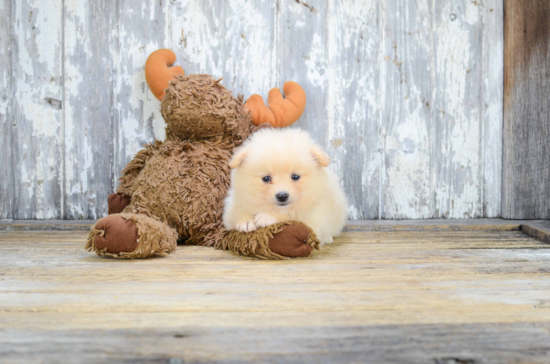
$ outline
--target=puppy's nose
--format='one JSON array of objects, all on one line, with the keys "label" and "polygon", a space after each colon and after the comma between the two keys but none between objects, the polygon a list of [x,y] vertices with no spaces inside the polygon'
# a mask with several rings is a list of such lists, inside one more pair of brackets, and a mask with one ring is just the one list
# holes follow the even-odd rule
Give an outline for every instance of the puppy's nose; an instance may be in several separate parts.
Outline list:
[{"label": "puppy's nose", "polygon": [[289,196],[289,194],[285,192],[280,192],[275,195],[276,199],[280,202],[284,202],[288,200]]}]

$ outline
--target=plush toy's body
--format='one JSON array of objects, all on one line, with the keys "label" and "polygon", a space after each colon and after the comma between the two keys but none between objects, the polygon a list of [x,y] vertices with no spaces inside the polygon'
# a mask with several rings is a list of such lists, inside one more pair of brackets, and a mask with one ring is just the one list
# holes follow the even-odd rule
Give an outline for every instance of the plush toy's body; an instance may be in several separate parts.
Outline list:
[{"label": "plush toy's body", "polygon": [[[166,140],[148,145],[136,155],[123,171],[117,193],[109,197],[109,216],[100,219],[92,229],[88,241],[87,248],[99,254],[120,258],[141,258],[174,252],[178,240],[184,240],[186,244],[206,245],[234,251],[244,255],[268,258],[279,258],[309,255],[319,244],[311,229],[300,223],[277,224],[248,234],[225,230],[222,223],[223,201],[227,194],[230,182],[229,162],[235,149],[257,128],[251,121],[251,115],[244,106],[242,98],[236,98],[218,82],[208,75],[197,75],[183,76],[180,71],[170,82],[165,91],[151,90],[162,98],[161,113],[166,122]],[[170,65],[175,60],[167,60]]]},{"label": "plush toy's body", "polygon": [[[226,195],[227,175],[226,169],[233,147],[230,143],[221,141],[213,142],[170,141],[162,144],[154,151],[143,169],[135,179],[129,193],[131,200],[130,204],[123,211],[127,213],[142,214],[148,216],[158,217],[176,230],[178,237],[190,244],[207,245],[215,245],[223,235],[217,223],[219,219],[219,201]],[[201,162],[196,162],[199,157]]]}]

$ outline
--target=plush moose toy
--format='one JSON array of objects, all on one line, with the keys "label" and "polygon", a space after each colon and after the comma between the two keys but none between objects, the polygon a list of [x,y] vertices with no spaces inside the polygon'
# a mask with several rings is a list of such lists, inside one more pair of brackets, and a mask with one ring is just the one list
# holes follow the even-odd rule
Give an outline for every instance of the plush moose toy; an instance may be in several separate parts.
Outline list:
[{"label": "plush moose toy", "polygon": [[269,92],[267,108],[259,95],[252,95],[243,106],[243,96],[236,97],[211,76],[198,74],[185,76],[182,67],[170,67],[176,60],[175,54],[166,48],[150,54],[145,69],[147,82],[152,92],[161,101],[161,113],[166,123],[166,138],[164,142],[157,141],[145,146],[123,170],[117,193],[109,196],[109,215],[98,220],[91,230],[86,247],[90,251],[95,251],[98,255],[119,258],[144,258],[156,255],[165,255],[174,251],[179,240],[189,244],[203,245],[229,250],[247,256],[271,259],[309,256],[314,248],[318,249],[319,242],[311,229],[298,221],[273,225],[248,234],[224,229],[222,222],[223,202],[230,184],[229,162],[235,149],[255,130],[269,124],[275,127],[289,126],[300,117],[305,107],[306,97],[302,88],[294,82],[286,82],[283,88],[286,98],[275,88]]}]

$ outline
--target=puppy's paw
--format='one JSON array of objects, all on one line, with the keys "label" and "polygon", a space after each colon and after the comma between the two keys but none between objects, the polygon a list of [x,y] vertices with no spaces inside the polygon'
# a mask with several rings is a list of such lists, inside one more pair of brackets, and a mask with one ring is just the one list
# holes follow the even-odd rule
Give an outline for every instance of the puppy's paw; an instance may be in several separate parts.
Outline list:
[{"label": "puppy's paw", "polygon": [[251,221],[247,221],[240,224],[237,224],[236,229],[237,230],[240,232],[246,232],[246,233],[254,231],[258,229],[258,228],[255,223]]},{"label": "puppy's paw", "polygon": [[271,215],[264,213],[260,213],[255,216],[254,221],[255,225],[259,228],[265,227],[277,223],[276,219],[271,216]]},{"label": "puppy's paw", "polygon": [[320,243],[321,246],[327,244],[331,244],[333,241],[333,237],[330,235],[325,235],[327,236],[323,236],[319,237]]}]

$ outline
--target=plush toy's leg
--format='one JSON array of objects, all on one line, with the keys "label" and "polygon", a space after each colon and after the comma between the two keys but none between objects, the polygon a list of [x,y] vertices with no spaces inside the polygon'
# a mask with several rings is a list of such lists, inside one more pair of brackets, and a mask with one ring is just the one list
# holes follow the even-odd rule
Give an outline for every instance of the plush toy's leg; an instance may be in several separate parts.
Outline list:
[{"label": "plush toy's leg", "polygon": [[113,214],[120,213],[124,210],[125,207],[129,205],[131,201],[131,197],[120,193],[113,193],[108,196],[108,213],[109,215]]},{"label": "plush toy's leg", "polygon": [[95,251],[98,255],[124,259],[145,258],[156,255],[167,255],[175,250],[177,242],[177,231],[166,224],[155,219],[142,214],[125,213],[107,216],[97,221],[92,228],[88,238],[86,249],[90,251]]},{"label": "plush toy's leg", "polygon": [[292,222],[281,223],[269,226],[255,231],[251,233],[242,233],[234,230],[225,232],[225,236],[218,247],[224,249],[229,250],[242,255],[267,259],[287,259],[293,257],[306,257],[310,255],[314,249],[319,249],[320,243],[315,234],[310,228],[300,222],[290,221]]}]

